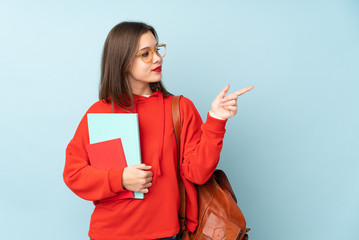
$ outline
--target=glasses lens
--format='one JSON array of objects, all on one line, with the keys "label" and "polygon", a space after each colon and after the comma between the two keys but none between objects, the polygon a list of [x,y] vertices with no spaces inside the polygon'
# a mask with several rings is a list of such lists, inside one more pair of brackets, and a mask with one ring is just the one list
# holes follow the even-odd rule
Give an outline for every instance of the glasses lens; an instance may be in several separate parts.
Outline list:
[{"label": "glasses lens", "polygon": [[158,46],[157,50],[158,54],[162,57],[164,57],[166,53],[166,50],[164,46]]},{"label": "glasses lens", "polygon": [[150,50],[146,50],[147,51],[143,51],[141,54],[141,58],[144,60],[142,61],[149,62],[151,61],[151,54]]}]

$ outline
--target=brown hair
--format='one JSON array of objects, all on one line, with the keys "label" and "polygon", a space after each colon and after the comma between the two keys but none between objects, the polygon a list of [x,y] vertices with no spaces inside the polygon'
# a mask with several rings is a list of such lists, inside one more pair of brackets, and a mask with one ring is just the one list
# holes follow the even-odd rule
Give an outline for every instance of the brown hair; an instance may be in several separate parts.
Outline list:
[{"label": "brown hair", "polygon": [[[102,99],[109,103],[109,102],[114,103],[121,108],[127,110],[133,108],[133,97],[127,75],[135,57],[137,50],[140,38],[144,33],[151,32],[157,41],[158,41],[157,33],[153,27],[141,22],[123,22],[112,28],[107,37],[104,46],[101,65],[101,77],[99,95],[99,99]],[[171,95],[165,88],[161,81],[154,83],[150,83],[151,90],[154,91],[160,90],[165,97]]]}]

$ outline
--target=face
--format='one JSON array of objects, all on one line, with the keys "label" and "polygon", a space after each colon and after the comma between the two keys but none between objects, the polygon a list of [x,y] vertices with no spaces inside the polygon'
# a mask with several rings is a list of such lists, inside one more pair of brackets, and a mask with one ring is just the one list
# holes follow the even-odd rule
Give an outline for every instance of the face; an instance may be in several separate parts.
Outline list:
[{"label": "face", "polygon": [[[161,69],[157,68],[162,66],[162,58],[157,54],[153,54],[153,59],[149,63],[145,63],[139,56],[136,56],[133,63],[128,75],[129,82],[131,86],[131,89],[134,94],[148,94],[152,93],[149,83],[159,82],[162,78]],[[138,52],[144,49],[148,49],[149,50],[153,48],[158,44],[154,36],[151,32],[147,32],[141,36],[139,43]]]}]

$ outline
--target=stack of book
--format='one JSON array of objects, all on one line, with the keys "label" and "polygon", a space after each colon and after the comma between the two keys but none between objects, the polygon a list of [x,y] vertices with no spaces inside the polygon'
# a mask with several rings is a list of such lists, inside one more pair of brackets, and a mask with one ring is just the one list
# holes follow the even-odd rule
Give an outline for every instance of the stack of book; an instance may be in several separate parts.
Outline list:
[{"label": "stack of book", "polygon": [[[134,113],[114,114],[115,113],[107,114],[87,114],[90,144],[87,146],[87,150],[91,166],[101,169],[122,168],[141,163],[141,156],[139,132],[138,121],[138,115]],[[110,201],[118,199],[131,198],[141,199],[145,198],[143,193],[127,191],[123,191],[115,197],[103,200],[104,201]]]}]

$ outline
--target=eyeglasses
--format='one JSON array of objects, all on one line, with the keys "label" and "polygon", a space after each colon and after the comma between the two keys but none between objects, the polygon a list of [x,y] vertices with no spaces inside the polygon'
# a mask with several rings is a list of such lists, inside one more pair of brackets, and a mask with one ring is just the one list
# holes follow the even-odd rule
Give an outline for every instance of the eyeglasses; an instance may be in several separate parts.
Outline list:
[{"label": "eyeglasses", "polygon": [[155,53],[159,56],[163,58],[166,54],[166,44],[161,44],[157,45],[153,48],[152,49],[148,48],[142,50],[135,55],[141,57],[142,60],[146,63],[150,63],[153,59],[154,53]]}]

